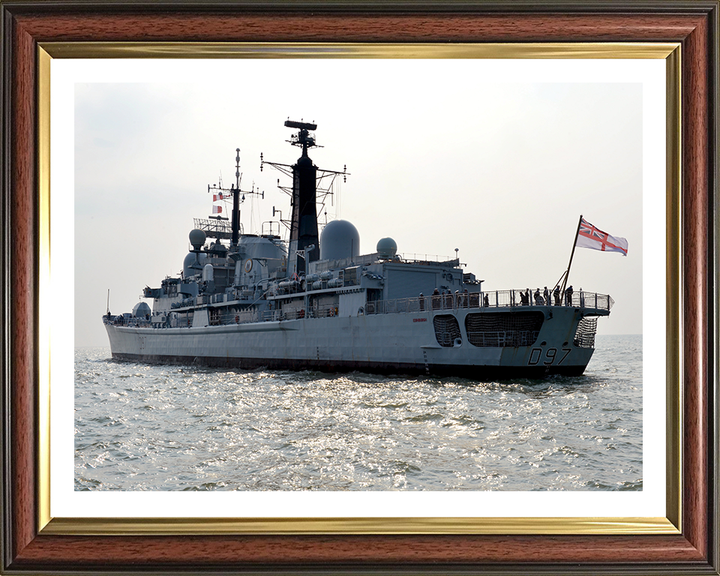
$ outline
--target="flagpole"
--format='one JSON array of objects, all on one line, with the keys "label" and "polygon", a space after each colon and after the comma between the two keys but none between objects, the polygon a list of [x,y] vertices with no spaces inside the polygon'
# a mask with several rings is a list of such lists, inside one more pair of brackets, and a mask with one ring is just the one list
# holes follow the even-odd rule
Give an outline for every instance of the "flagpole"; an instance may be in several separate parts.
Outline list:
[{"label": "flagpole", "polygon": [[564,298],[565,291],[574,254],[574,252],[579,234],[579,232],[583,216],[581,214],[580,216],[573,245],[567,270],[566,271],[561,293],[563,298]]}]

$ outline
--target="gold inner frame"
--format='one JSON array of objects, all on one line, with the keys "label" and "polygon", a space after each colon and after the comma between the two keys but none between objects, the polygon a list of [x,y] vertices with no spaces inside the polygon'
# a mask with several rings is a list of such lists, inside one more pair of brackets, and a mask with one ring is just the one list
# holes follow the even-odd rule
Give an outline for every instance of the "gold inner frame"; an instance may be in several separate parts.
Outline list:
[{"label": "gold inner frame", "polygon": [[[547,534],[617,535],[624,534],[677,534],[681,533],[682,453],[682,435],[681,332],[682,328],[681,275],[681,46],[674,43],[416,44],[210,43],[147,43],[57,42],[39,44],[37,56],[38,88],[38,124],[37,151],[39,227],[39,334],[38,432],[38,527],[42,534],[124,535],[139,534],[167,535],[178,534]],[[50,326],[48,318],[51,307],[48,285],[51,261],[50,230],[50,74],[52,58],[329,58],[460,59],[483,58],[506,59],[664,59],[666,63],[666,219],[667,243],[666,374],[667,386],[666,409],[666,517],[579,518],[575,517],[387,518],[52,518],[50,511]]]}]

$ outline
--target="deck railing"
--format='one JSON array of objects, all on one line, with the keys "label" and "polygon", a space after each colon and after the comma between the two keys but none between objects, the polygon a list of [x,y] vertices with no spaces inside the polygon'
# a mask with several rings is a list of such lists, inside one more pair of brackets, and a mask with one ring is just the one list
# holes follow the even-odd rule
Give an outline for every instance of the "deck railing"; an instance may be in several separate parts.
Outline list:
[{"label": "deck railing", "polygon": [[[615,301],[608,295],[581,291],[569,294],[557,301],[551,297],[550,302],[545,302],[544,297],[534,298],[531,292],[531,302],[526,303],[523,295],[527,291],[515,290],[505,290],[475,293],[451,293],[390,300],[369,301],[361,310],[362,315],[408,313],[428,311],[482,308],[486,309],[516,307],[546,307],[567,306],[589,310],[610,310]],[[303,309],[233,312],[217,309],[209,314],[209,325],[243,324],[257,322],[333,317],[340,312],[334,304]],[[149,327],[153,324],[152,320],[121,316],[103,318],[106,323],[124,326]],[[183,327],[192,325],[188,313],[178,324]]]},{"label": "deck railing", "polygon": [[557,301],[551,295],[547,303],[542,295],[536,299],[531,292],[530,299],[526,304],[523,296],[526,291],[516,290],[504,290],[478,293],[464,293],[432,295],[400,299],[373,301],[366,303],[365,314],[382,314],[419,312],[433,310],[453,310],[461,308],[499,308],[529,306],[541,306],[545,307],[564,306],[586,309],[605,310],[609,311],[615,302],[609,295],[586,292],[575,292]]}]

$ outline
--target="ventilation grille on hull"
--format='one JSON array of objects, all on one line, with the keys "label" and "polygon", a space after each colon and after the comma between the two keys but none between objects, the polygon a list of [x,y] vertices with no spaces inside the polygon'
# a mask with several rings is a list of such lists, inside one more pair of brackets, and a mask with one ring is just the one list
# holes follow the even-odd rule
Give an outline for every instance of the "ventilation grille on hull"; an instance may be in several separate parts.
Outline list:
[{"label": "ventilation grille on hull", "polygon": [[503,313],[494,312],[490,313],[467,314],[465,324],[469,343],[477,347],[508,347],[529,346],[535,343],[537,339],[544,320],[544,315],[540,312],[513,312]]},{"label": "ventilation grille on hull", "polygon": [[574,344],[579,347],[590,348],[594,348],[597,323],[598,317],[583,317],[580,321],[577,328],[574,339]]},{"label": "ventilation grille on hull", "polygon": [[453,347],[456,340],[461,339],[461,332],[456,318],[452,315],[436,315],[433,320],[436,338],[441,347]]}]

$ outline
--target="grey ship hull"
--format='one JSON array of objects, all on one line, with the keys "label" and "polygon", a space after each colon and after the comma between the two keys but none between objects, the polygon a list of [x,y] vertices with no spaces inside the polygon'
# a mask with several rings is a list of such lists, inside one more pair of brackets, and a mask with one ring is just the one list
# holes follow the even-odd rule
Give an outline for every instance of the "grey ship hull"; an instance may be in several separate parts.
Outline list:
[{"label": "grey ship hull", "polygon": [[541,312],[544,316],[543,325],[531,341],[500,346],[480,345],[468,333],[466,316],[483,314],[482,309],[454,309],[450,314],[456,318],[460,334],[451,345],[440,345],[434,320],[436,316],[449,317],[448,311],[425,311],[413,313],[326,317],[200,327],[156,328],[106,325],[114,359],[155,363],[174,363],[250,369],[265,367],[272,369],[305,369],[338,372],[354,370],[381,373],[452,375],[479,380],[520,377],[543,377],[554,374],[581,375],[593,354],[593,347],[578,341],[576,334],[579,322],[588,311],[572,307],[532,306],[504,308],[502,314]]}]

